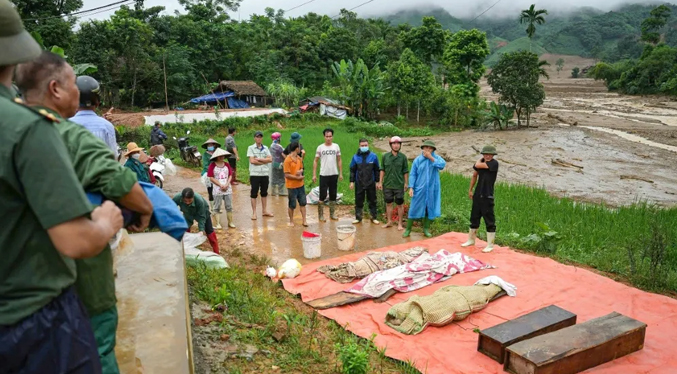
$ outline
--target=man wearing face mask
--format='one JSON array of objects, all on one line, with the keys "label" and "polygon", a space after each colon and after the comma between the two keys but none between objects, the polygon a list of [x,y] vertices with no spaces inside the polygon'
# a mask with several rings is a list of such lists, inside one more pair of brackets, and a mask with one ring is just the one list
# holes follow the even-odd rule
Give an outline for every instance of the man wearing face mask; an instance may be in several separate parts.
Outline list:
[{"label": "man wearing face mask", "polygon": [[145,165],[141,160],[143,149],[139,147],[135,142],[130,142],[127,146],[127,151],[124,156],[128,158],[124,166],[130,169],[136,174],[138,181],[142,182],[146,182],[150,183],[150,177]]},{"label": "man wearing face mask", "polygon": [[367,198],[371,217],[373,224],[381,224],[377,219],[377,200],[376,189],[380,188],[380,170],[378,156],[370,151],[368,139],[360,139],[358,152],[354,155],[350,165],[350,190],[355,189],[355,210],[356,218],[353,222],[354,225],[362,222],[363,216],[364,199]]}]

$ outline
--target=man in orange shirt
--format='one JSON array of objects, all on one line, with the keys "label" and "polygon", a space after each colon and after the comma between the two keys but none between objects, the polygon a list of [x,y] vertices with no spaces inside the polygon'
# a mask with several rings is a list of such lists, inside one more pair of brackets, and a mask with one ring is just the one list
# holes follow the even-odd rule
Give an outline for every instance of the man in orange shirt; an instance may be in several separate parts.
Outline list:
[{"label": "man in orange shirt", "polygon": [[286,158],[283,166],[285,177],[285,183],[288,190],[288,200],[289,198],[288,210],[289,220],[288,227],[294,227],[293,218],[294,212],[298,200],[303,221],[303,226],[307,227],[308,226],[306,218],[306,197],[303,172],[303,163],[300,154],[300,147],[298,142],[292,142],[289,147],[290,154]]}]

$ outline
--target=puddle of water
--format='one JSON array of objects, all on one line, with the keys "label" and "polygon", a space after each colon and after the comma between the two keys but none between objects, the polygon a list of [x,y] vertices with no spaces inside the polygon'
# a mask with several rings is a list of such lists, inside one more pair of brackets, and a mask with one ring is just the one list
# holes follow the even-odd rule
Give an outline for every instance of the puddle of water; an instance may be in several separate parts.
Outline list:
[{"label": "puddle of water", "polygon": [[646,145],[670,151],[677,153],[677,147],[655,142],[639,136],[625,132],[608,128],[603,127],[585,126],[579,126],[591,130],[603,132],[615,135],[627,140]]},{"label": "puddle of water", "polygon": [[[342,208],[343,214],[339,215],[340,221],[328,221],[324,223],[319,222],[317,206],[307,205],[307,220],[309,227],[303,227],[300,212],[298,206],[295,212],[294,218],[295,227],[288,227],[288,198],[284,196],[273,197],[269,195],[267,199],[268,209],[276,217],[270,218],[261,218],[261,200],[257,199],[258,220],[251,220],[251,202],[249,194],[250,187],[245,185],[239,185],[234,188],[233,202],[234,212],[234,220],[238,230],[245,234],[244,242],[253,252],[270,257],[274,263],[280,264],[290,258],[294,258],[303,264],[326,259],[342,256],[353,252],[339,250],[336,227],[342,225],[351,225],[354,218],[346,208]],[[423,239],[423,235],[413,232],[410,239],[401,238],[402,232],[395,227],[385,229],[370,222],[366,213],[362,223],[357,225],[355,252],[367,251],[405,242]],[[303,246],[301,238],[304,231],[322,234],[321,246],[322,254],[320,258],[314,259],[304,259],[303,254]],[[328,207],[325,207],[325,218],[329,216]],[[233,230],[223,231],[227,234],[236,232]],[[226,219],[224,213],[222,220],[222,226]]]}]

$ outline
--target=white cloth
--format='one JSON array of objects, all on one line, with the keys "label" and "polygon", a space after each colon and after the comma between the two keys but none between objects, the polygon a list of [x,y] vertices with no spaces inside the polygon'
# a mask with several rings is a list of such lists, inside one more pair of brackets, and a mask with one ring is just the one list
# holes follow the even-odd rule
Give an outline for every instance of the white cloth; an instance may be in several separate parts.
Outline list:
[{"label": "white cloth", "polygon": [[494,267],[459,252],[451,253],[442,249],[433,255],[425,252],[410,263],[401,265],[394,268],[373,273],[356,284],[345,292],[353,293],[368,296],[372,298],[378,298],[393,288],[399,292],[410,292],[424,287],[431,284],[449,279],[454,274],[476,271]]},{"label": "white cloth", "polygon": [[502,288],[509,296],[514,297],[516,296],[516,291],[517,287],[512,284],[506,282],[501,278],[497,276],[493,275],[494,276],[489,276],[481,279],[477,281],[474,285],[484,285],[493,284],[498,286]]},{"label": "white cloth", "polygon": [[[320,195],[320,188],[318,187],[314,187],[309,194],[306,195],[307,204],[312,205],[316,205],[319,203]],[[337,198],[336,202],[340,204],[343,196],[345,194],[339,193],[337,193]],[[329,202],[329,195],[326,196],[325,202]]]},{"label": "white cloth", "polygon": [[340,157],[341,153],[339,145],[334,143],[330,146],[327,146],[323,143],[317,147],[316,153],[316,157],[320,157],[320,176],[333,176],[339,174],[337,156]]},{"label": "white cloth", "polygon": [[[265,159],[272,156],[268,147],[262,144],[261,147],[263,148],[259,148],[254,144],[249,146],[247,152],[247,157],[253,157],[259,159]],[[270,172],[270,163],[262,165],[255,165],[250,163],[249,168],[250,176],[269,176]]]}]

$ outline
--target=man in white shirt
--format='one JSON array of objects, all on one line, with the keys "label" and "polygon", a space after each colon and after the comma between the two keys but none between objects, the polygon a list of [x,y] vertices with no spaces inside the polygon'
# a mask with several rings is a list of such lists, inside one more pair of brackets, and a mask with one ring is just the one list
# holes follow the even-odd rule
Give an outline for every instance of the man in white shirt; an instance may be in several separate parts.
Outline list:
[{"label": "man in white shirt", "polygon": [[317,168],[319,159],[321,165],[320,174],[320,197],[318,205],[318,214],[320,222],[326,222],[324,215],[324,203],[327,197],[327,191],[329,195],[330,218],[333,220],[338,220],[336,213],[337,186],[339,180],[343,181],[343,171],[340,148],[338,144],[333,143],[333,136],[334,132],[331,128],[327,128],[323,131],[325,139],[325,143],[317,147],[316,155],[313,165],[313,183],[317,182]]},{"label": "man in white shirt", "polygon": [[272,213],[267,212],[267,198],[269,183],[270,165],[272,162],[272,156],[268,148],[262,144],[263,132],[257,131],[254,137],[256,143],[248,147],[247,153],[250,163],[249,167],[251,191],[250,195],[253,214],[251,220],[257,220],[256,207],[256,200],[260,190],[262,205],[262,217],[273,217]]}]

